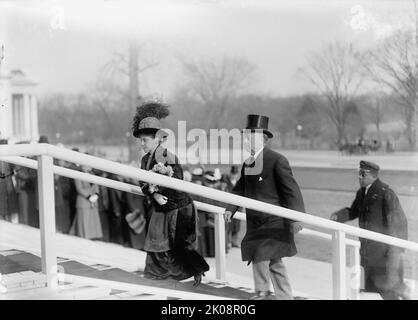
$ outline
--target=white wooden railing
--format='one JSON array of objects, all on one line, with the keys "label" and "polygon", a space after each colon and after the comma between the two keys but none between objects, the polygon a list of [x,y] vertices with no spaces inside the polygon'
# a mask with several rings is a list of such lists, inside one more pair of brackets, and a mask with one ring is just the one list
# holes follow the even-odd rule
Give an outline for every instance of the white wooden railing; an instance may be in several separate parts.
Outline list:
[{"label": "white wooden railing", "polygon": [[[23,144],[21,145],[0,145],[0,160],[38,169],[38,177],[42,263],[43,272],[46,274],[48,286],[56,286],[56,252],[54,239],[55,233],[54,184],[53,173],[76,179],[83,180],[128,192],[141,194],[139,187],[109,179],[63,168],[53,165],[53,158],[59,159],[84,165],[129,178],[159,185],[206,197],[223,202],[302,222],[306,224],[330,230],[331,236],[313,231],[304,231],[325,238],[332,237],[333,245],[333,299],[346,299],[346,245],[350,247],[354,262],[352,269],[356,285],[352,286],[352,298],[358,298],[359,266],[359,242],[347,239],[346,235],[356,236],[385,243],[418,252],[418,243],[404,240],[340,223],[266,203],[172,178],[118,163],[47,144]],[[225,280],[226,267],[225,246],[225,226],[223,216],[223,208],[201,203],[196,203],[199,209],[215,213],[216,265],[216,274],[219,279]],[[24,158],[20,156],[37,156],[37,161]],[[242,213],[237,213],[236,217],[243,219]]]},{"label": "white wooden railing", "polygon": [[[225,243],[221,241],[221,234],[225,234],[224,227],[222,224],[222,219],[216,219],[224,213],[225,208],[223,208],[201,202],[195,201],[195,204],[198,209],[215,214],[216,223],[215,227],[216,271],[216,276],[218,280],[225,281],[226,275],[226,262],[224,250],[220,250]],[[83,180],[92,183],[140,195],[143,195],[141,190],[138,186],[82,172],[69,169],[54,165],[53,172],[59,175],[74,179]],[[358,299],[360,283],[360,261],[359,254],[360,242],[356,240],[347,239],[346,244],[349,250],[350,257],[350,277],[349,282],[351,291],[350,295],[351,299]],[[5,157],[4,160],[14,164],[31,168],[36,170],[38,167],[38,161],[20,157]],[[331,241],[333,235],[304,228],[300,233]],[[246,221],[246,215],[241,212],[237,212],[233,218]],[[339,257],[335,253],[333,257]],[[338,270],[334,270],[335,275]]]}]

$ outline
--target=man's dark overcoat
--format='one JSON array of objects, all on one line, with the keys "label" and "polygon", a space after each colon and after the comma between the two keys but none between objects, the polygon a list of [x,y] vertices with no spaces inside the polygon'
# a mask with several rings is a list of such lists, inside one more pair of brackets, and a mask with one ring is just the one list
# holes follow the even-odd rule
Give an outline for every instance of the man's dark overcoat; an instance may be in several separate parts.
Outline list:
[{"label": "man's dark overcoat", "polygon": [[[344,222],[348,220],[359,219],[359,227],[372,231],[392,236],[406,240],[408,236],[408,229],[406,216],[395,193],[388,185],[377,179],[370,187],[365,196],[365,188],[361,188],[357,191],[355,199],[350,208],[341,209],[337,214],[339,222]],[[366,281],[365,286],[366,291],[375,292],[390,290],[403,282],[403,249],[383,243],[361,238],[361,247],[360,251],[361,257],[361,264],[364,268]]]},{"label": "man's dark overcoat", "polygon": [[[265,146],[262,152],[251,165],[243,164],[241,172],[241,176],[233,190],[235,194],[294,210],[304,212],[304,202],[298,185],[293,176],[288,160],[282,155]],[[253,210],[247,208],[247,230],[241,245],[242,260],[255,262],[271,260],[277,258],[294,256],[297,252],[294,236],[291,230],[291,225],[294,221]],[[239,208],[230,204],[226,209],[234,213]]]}]

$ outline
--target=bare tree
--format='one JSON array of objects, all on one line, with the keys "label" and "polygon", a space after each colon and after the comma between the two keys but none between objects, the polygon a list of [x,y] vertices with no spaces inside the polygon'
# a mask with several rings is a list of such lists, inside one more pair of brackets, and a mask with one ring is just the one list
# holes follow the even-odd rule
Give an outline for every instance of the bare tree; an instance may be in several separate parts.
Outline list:
[{"label": "bare tree", "polygon": [[106,135],[110,137],[114,136],[115,130],[110,114],[112,110],[117,109],[126,109],[127,104],[126,97],[127,93],[125,89],[125,91],[113,81],[108,79],[99,79],[94,85],[91,96],[92,98],[92,106],[97,108],[103,116],[104,120],[104,124],[107,126]]},{"label": "bare tree", "polygon": [[361,111],[358,104],[357,99],[351,99],[347,104],[344,109],[345,129],[345,133],[346,137],[350,140],[363,138],[366,131],[366,128],[364,119],[364,115]]},{"label": "bare tree", "polygon": [[401,30],[386,40],[380,45],[368,51],[367,58],[364,64],[364,68],[370,78],[379,84],[393,91],[400,99],[403,106],[402,111],[404,122],[406,126],[406,134],[410,148],[414,150],[416,146],[416,116],[418,101],[417,87],[418,83],[418,50],[415,30]]},{"label": "bare tree", "polygon": [[383,121],[389,110],[388,106],[389,102],[388,103],[389,98],[388,95],[383,92],[377,91],[378,92],[373,92],[364,96],[359,99],[359,103],[362,107],[363,112],[368,120],[375,125],[377,134],[379,140],[380,142],[382,137],[381,132],[381,125]]},{"label": "bare tree", "polygon": [[324,124],[321,107],[317,101],[310,95],[306,95],[301,107],[296,116],[297,122],[301,127],[301,134],[302,138],[308,139],[309,143],[310,149],[314,149],[315,144],[315,140],[320,136],[324,128]]},{"label": "bare tree", "polygon": [[319,52],[311,53],[306,59],[306,66],[300,70],[303,76],[315,85],[328,102],[326,112],[332,122],[336,126],[339,144],[345,137],[345,128],[347,119],[345,110],[349,102],[356,94],[361,84],[363,83],[364,77],[361,72],[361,65],[362,55],[354,49],[351,44],[343,44],[339,42],[334,42],[322,48]]},{"label": "bare tree", "polygon": [[[128,55],[124,53],[118,52],[114,52],[112,58],[101,68],[100,73],[100,77],[112,79],[116,78],[121,79],[125,79],[127,82],[134,71],[136,75],[141,75],[146,71],[153,68],[157,67],[160,63],[152,59],[151,59],[144,53],[146,44],[138,44],[133,40],[129,45],[128,51]],[[139,83],[137,83],[138,89],[139,92]]]},{"label": "bare tree", "polygon": [[208,126],[217,128],[221,127],[226,114],[228,104],[232,98],[236,97],[239,92],[247,86],[254,77],[256,68],[252,63],[245,59],[241,58],[231,58],[225,57],[219,61],[214,59],[201,60],[199,61],[180,59],[185,74],[189,81],[189,86],[196,97],[200,99],[208,110]]},{"label": "bare tree", "polygon": [[383,103],[383,99],[380,97],[375,97],[374,102],[372,105],[372,111],[371,118],[376,127],[379,142],[380,140],[381,142],[381,133],[380,126],[382,122],[384,115],[385,115]]},{"label": "bare tree", "polygon": [[[106,94],[106,93],[102,91],[103,94],[101,99],[96,104],[107,118],[107,122],[111,125],[106,109],[106,103],[102,102],[109,99],[109,94],[118,94],[121,101],[123,101],[122,106],[125,105],[131,118],[135,112],[135,109],[140,101],[139,76],[148,70],[158,66],[159,63],[154,60],[148,59],[145,54],[141,54],[141,52],[144,48],[145,44],[138,45],[135,40],[129,43],[128,57],[124,54],[117,52],[115,52],[112,59],[104,65],[100,73],[99,77],[104,84],[107,84],[108,89],[113,89]],[[133,136],[127,136],[128,155],[130,162],[133,158],[135,153],[132,149],[133,145]],[[119,83],[123,85],[111,84],[112,80],[114,83],[116,79],[120,80]],[[104,90],[107,86],[100,85]],[[139,61],[141,55],[141,64]]]}]

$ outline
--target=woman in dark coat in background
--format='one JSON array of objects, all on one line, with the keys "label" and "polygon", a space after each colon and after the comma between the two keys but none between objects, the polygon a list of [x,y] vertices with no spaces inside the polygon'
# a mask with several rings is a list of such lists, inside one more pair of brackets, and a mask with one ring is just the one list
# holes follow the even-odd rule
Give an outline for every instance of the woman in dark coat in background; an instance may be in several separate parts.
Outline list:
[{"label": "woman in dark coat in background", "polygon": [[[107,187],[100,185],[98,187],[99,191],[98,206],[99,215],[102,227],[102,231],[103,235],[102,240],[106,242],[110,242],[110,234],[109,217],[111,213],[110,210],[110,206],[109,191]],[[102,177],[107,178],[108,174],[105,172],[97,169],[93,169],[94,174]]]},{"label": "woman in dark coat in background", "polygon": [[[116,243],[129,247],[131,246],[129,231],[129,227],[125,219],[127,213],[126,208],[126,203],[125,192],[113,188],[109,188],[110,212],[109,220],[110,228],[110,241]],[[108,178],[123,182],[124,181],[122,177],[112,174],[110,174]]]},{"label": "woman in dark coat in background", "polygon": [[[14,174],[13,166],[6,162],[0,161],[0,218],[5,219],[3,220],[11,221],[12,216],[18,213],[18,200],[12,178]],[[0,144],[8,144],[8,141],[4,139],[0,140]]]},{"label": "woman in dark coat in background", "polygon": [[[196,213],[191,197],[186,193],[141,182],[140,187],[149,200],[150,205],[145,209],[150,211],[150,220],[144,248],[147,253],[145,271],[145,277],[156,279],[169,279],[182,280],[194,276],[196,286],[201,282],[202,275],[210,268],[201,255],[193,248],[196,240]],[[167,168],[171,167],[173,172],[173,178],[183,180],[183,172],[177,158],[161,145],[168,134],[161,129],[160,119],[165,117],[169,114],[168,107],[160,103],[145,103],[137,108],[133,123],[133,136],[140,139],[142,148],[145,153],[141,160],[141,169],[152,170],[156,164],[160,164]]]},{"label": "woman in dark coat in background", "polygon": [[[55,202],[56,227],[56,231],[61,233],[68,234],[71,227],[71,220],[70,207],[68,203],[64,197],[64,192],[66,192],[65,188],[67,187],[67,178],[59,175],[54,175]],[[54,160],[55,165],[58,165],[65,168],[65,160]]]},{"label": "woman in dark coat in background", "polygon": [[[16,183],[15,189],[17,194],[18,199],[19,217],[19,223],[22,224],[28,225],[29,221],[29,206],[28,191],[27,191],[30,186],[29,176],[30,172],[29,173],[29,168],[22,166],[14,165],[14,169],[15,175],[14,175]],[[26,141],[22,141],[15,144],[25,144],[30,143]]]},{"label": "woman in dark coat in background", "polygon": [[[39,228],[39,210],[38,191],[38,187],[37,170],[28,168],[28,173],[27,188],[26,190],[28,198],[28,210],[29,208],[28,217],[28,224],[33,227]],[[36,160],[35,158],[32,159]]]},{"label": "woman in dark coat in background", "polygon": [[[124,196],[125,200],[126,208],[127,213],[135,212],[136,211],[138,215],[137,219],[143,220],[143,227],[138,230],[130,228],[129,233],[131,246],[136,249],[144,250],[145,244],[145,240],[147,229],[147,225],[149,221],[149,218],[146,212],[145,207],[145,197],[137,194],[126,192]],[[126,182],[130,184],[135,184],[135,181],[127,178]]]},{"label": "woman in dark coat in background", "polygon": [[[63,214],[64,219],[61,227],[64,233],[68,233],[73,223],[76,212],[76,205],[77,191],[75,187],[75,183],[74,179],[67,177],[63,176],[59,176],[59,183],[61,187],[62,199],[62,207],[65,210]],[[64,161],[61,165],[66,168],[79,171],[80,167],[70,163]]]},{"label": "woman in dark coat in background", "polygon": [[29,208],[27,188],[28,188],[28,181],[29,173],[27,168],[22,166],[15,166],[16,191],[18,199],[19,215],[19,223],[22,224],[28,225],[29,219]]},{"label": "woman in dark coat in background", "polygon": [[[198,214],[199,238],[198,247],[199,253],[205,257],[215,257],[215,222],[213,213],[202,210],[198,210]],[[217,177],[214,171],[209,170],[204,173],[203,180],[203,185],[210,188],[221,190],[220,181],[220,177]],[[194,200],[212,205],[219,207],[225,207],[226,204],[218,201],[204,197],[198,196],[193,196]]]}]

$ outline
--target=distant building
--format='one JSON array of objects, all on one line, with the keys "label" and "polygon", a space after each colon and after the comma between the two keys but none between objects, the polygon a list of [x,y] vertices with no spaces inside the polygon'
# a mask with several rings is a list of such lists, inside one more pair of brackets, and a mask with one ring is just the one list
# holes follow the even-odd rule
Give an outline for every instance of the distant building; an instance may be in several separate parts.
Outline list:
[{"label": "distant building", "polygon": [[0,138],[4,138],[8,139],[10,143],[21,141],[37,141],[39,137],[37,101],[35,93],[36,83],[27,78],[21,70],[17,70],[5,71],[2,64],[0,75]]}]

